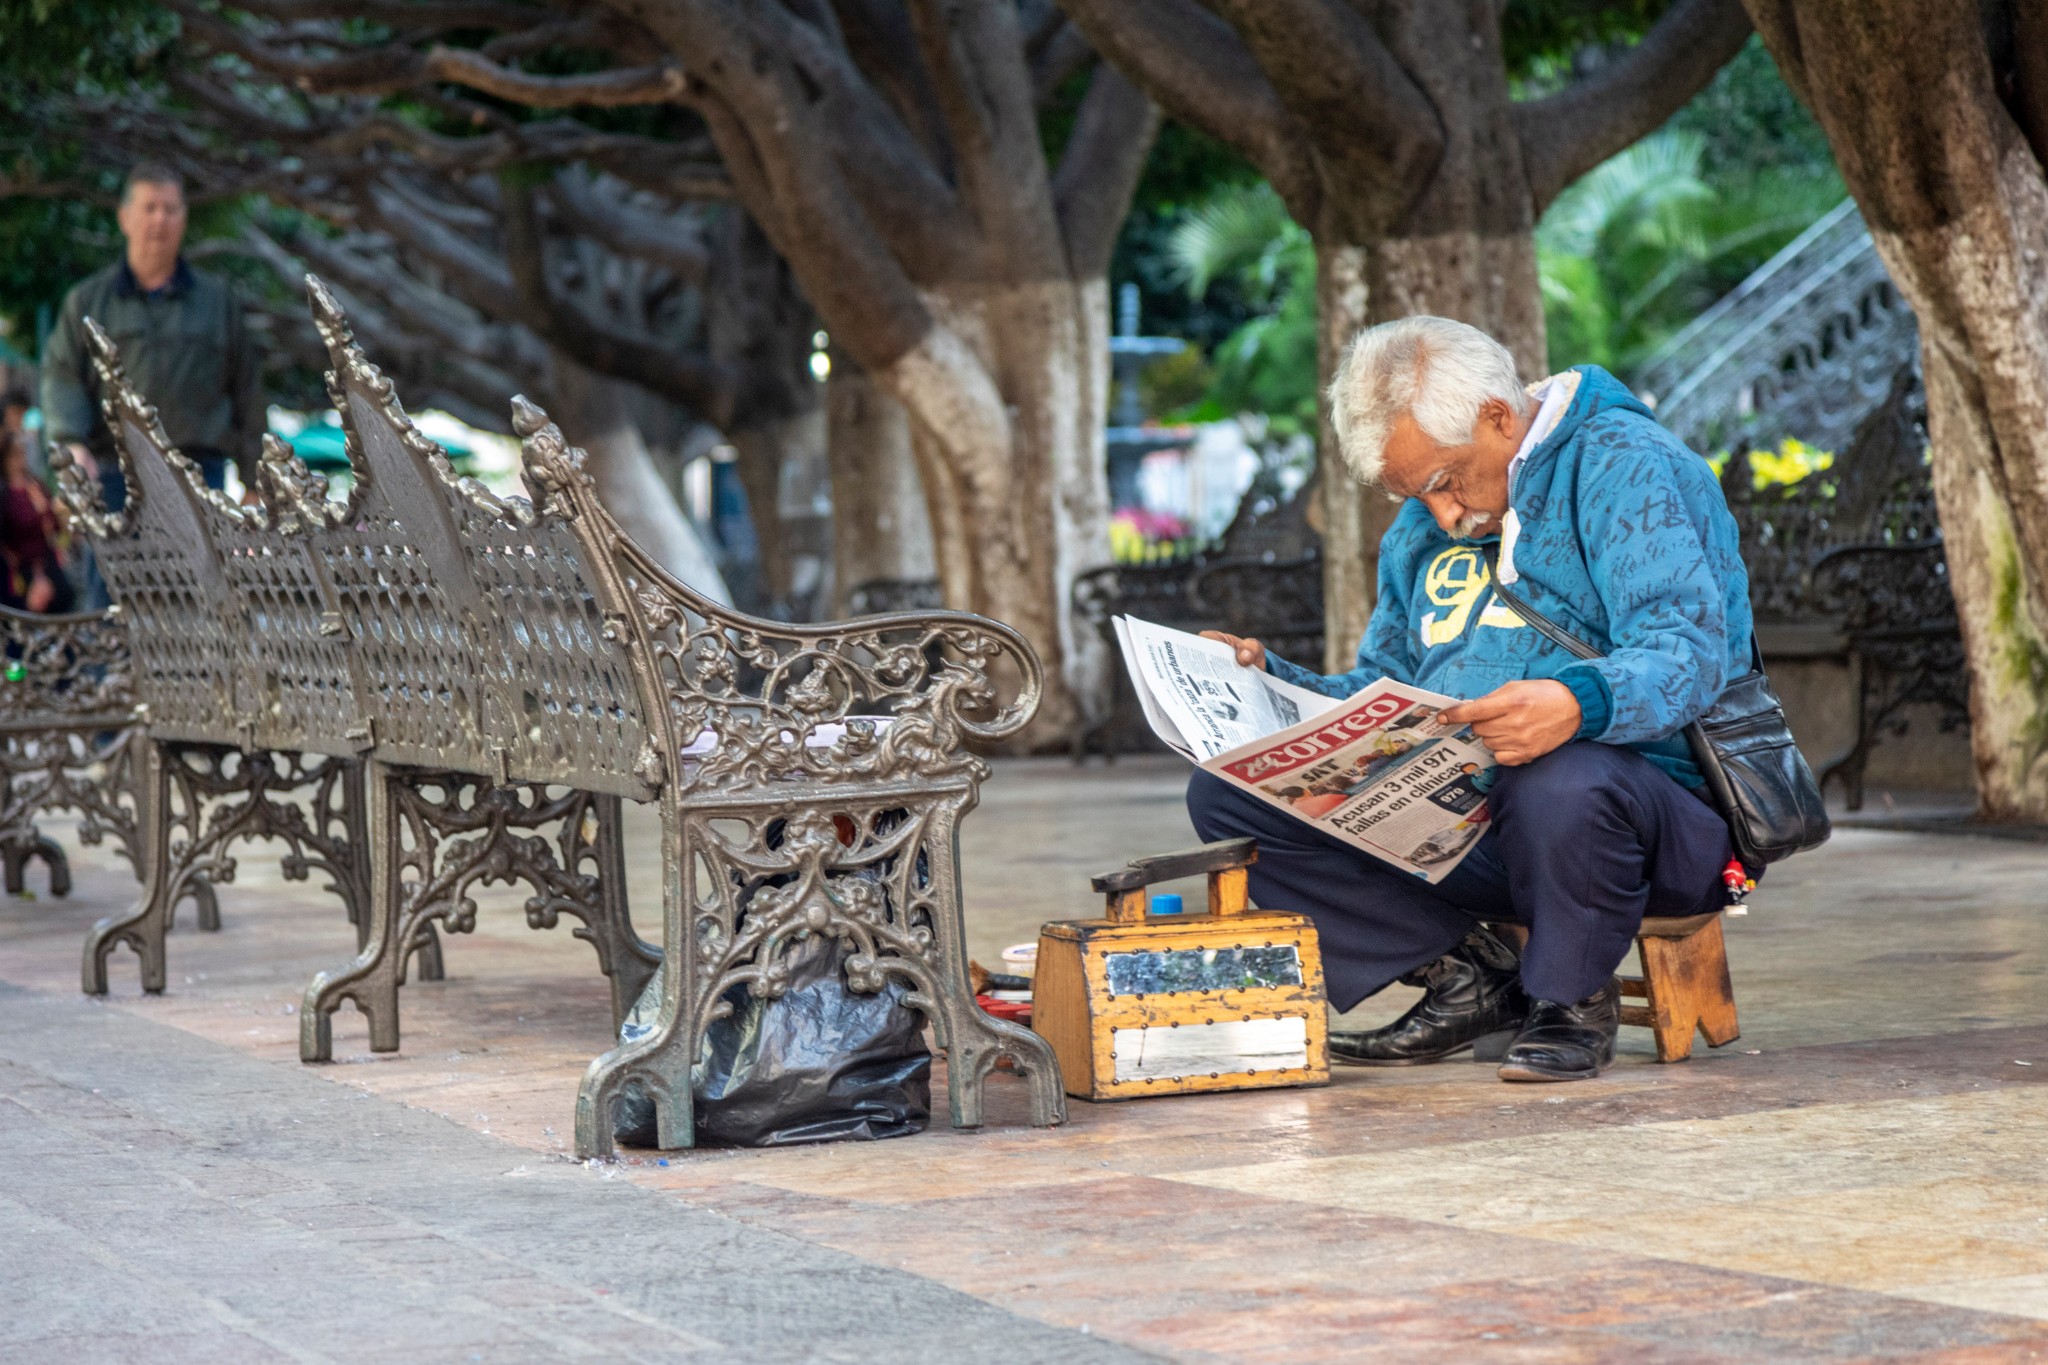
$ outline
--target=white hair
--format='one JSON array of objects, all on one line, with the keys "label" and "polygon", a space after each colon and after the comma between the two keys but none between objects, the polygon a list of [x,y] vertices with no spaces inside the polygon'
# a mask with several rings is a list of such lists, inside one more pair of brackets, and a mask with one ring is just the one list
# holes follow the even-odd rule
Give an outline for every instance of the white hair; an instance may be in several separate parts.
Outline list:
[{"label": "white hair", "polygon": [[1517,374],[1513,355],[1496,340],[1468,324],[1433,316],[1414,316],[1366,328],[1346,348],[1327,393],[1340,451],[1358,479],[1369,484],[1379,481],[1389,432],[1403,413],[1411,413],[1422,432],[1440,446],[1470,444],[1483,404],[1498,397],[1518,414],[1526,413],[1532,402]]}]

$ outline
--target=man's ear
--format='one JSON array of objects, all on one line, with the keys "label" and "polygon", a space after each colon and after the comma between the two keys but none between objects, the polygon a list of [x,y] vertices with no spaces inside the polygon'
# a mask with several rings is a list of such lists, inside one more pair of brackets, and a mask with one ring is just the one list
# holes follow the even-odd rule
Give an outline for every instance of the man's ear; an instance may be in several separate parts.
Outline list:
[{"label": "man's ear", "polygon": [[1515,423],[1515,412],[1503,399],[1492,397],[1485,400],[1481,408],[1482,421],[1504,439],[1512,435]]}]

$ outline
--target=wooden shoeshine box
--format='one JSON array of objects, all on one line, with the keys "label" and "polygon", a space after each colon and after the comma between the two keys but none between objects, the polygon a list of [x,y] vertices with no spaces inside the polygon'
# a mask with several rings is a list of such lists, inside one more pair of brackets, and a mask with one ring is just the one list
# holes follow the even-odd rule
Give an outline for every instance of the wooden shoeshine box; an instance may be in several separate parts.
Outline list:
[{"label": "wooden shoeshine box", "polygon": [[[1147,859],[1094,879],[1094,887],[1109,897],[1106,918],[1048,923],[1041,929],[1033,989],[1032,1027],[1053,1046],[1068,1094],[1093,1100],[1328,1083],[1326,993],[1315,929],[1305,915],[1247,909],[1244,871],[1257,856],[1253,841],[1244,838]],[[1148,884],[1206,872],[1209,876],[1208,914],[1150,915]]]}]

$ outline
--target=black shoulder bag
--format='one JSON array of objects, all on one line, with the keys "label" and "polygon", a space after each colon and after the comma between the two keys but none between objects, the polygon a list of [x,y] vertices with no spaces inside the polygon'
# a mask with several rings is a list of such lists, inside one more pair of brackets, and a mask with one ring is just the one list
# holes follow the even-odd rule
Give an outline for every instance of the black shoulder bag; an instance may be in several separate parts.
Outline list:
[{"label": "black shoulder bag", "polygon": [[[1752,670],[1730,682],[1711,708],[1684,730],[1715,804],[1727,820],[1736,854],[1752,870],[1820,845],[1832,832],[1819,786],[1791,734],[1781,706],[1766,677],[1755,635],[1751,634]],[[1506,605],[1548,638],[1581,659],[1604,658],[1600,652],[1542,614],[1498,578],[1498,544],[1488,546],[1486,554],[1495,592]]]}]

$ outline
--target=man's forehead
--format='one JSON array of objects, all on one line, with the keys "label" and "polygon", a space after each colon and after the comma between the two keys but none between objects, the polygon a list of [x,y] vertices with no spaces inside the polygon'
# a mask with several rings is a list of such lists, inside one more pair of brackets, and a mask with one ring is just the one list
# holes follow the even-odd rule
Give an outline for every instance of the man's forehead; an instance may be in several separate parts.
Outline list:
[{"label": "man's forehead", "polygon": [[1382,467],[1382,486],[1391,494],[1399,498],[1412,497],[1434,491],[1448,476],[1451,452],[1424,439],[1420,445],[1397,451],[1390,440]]}]

